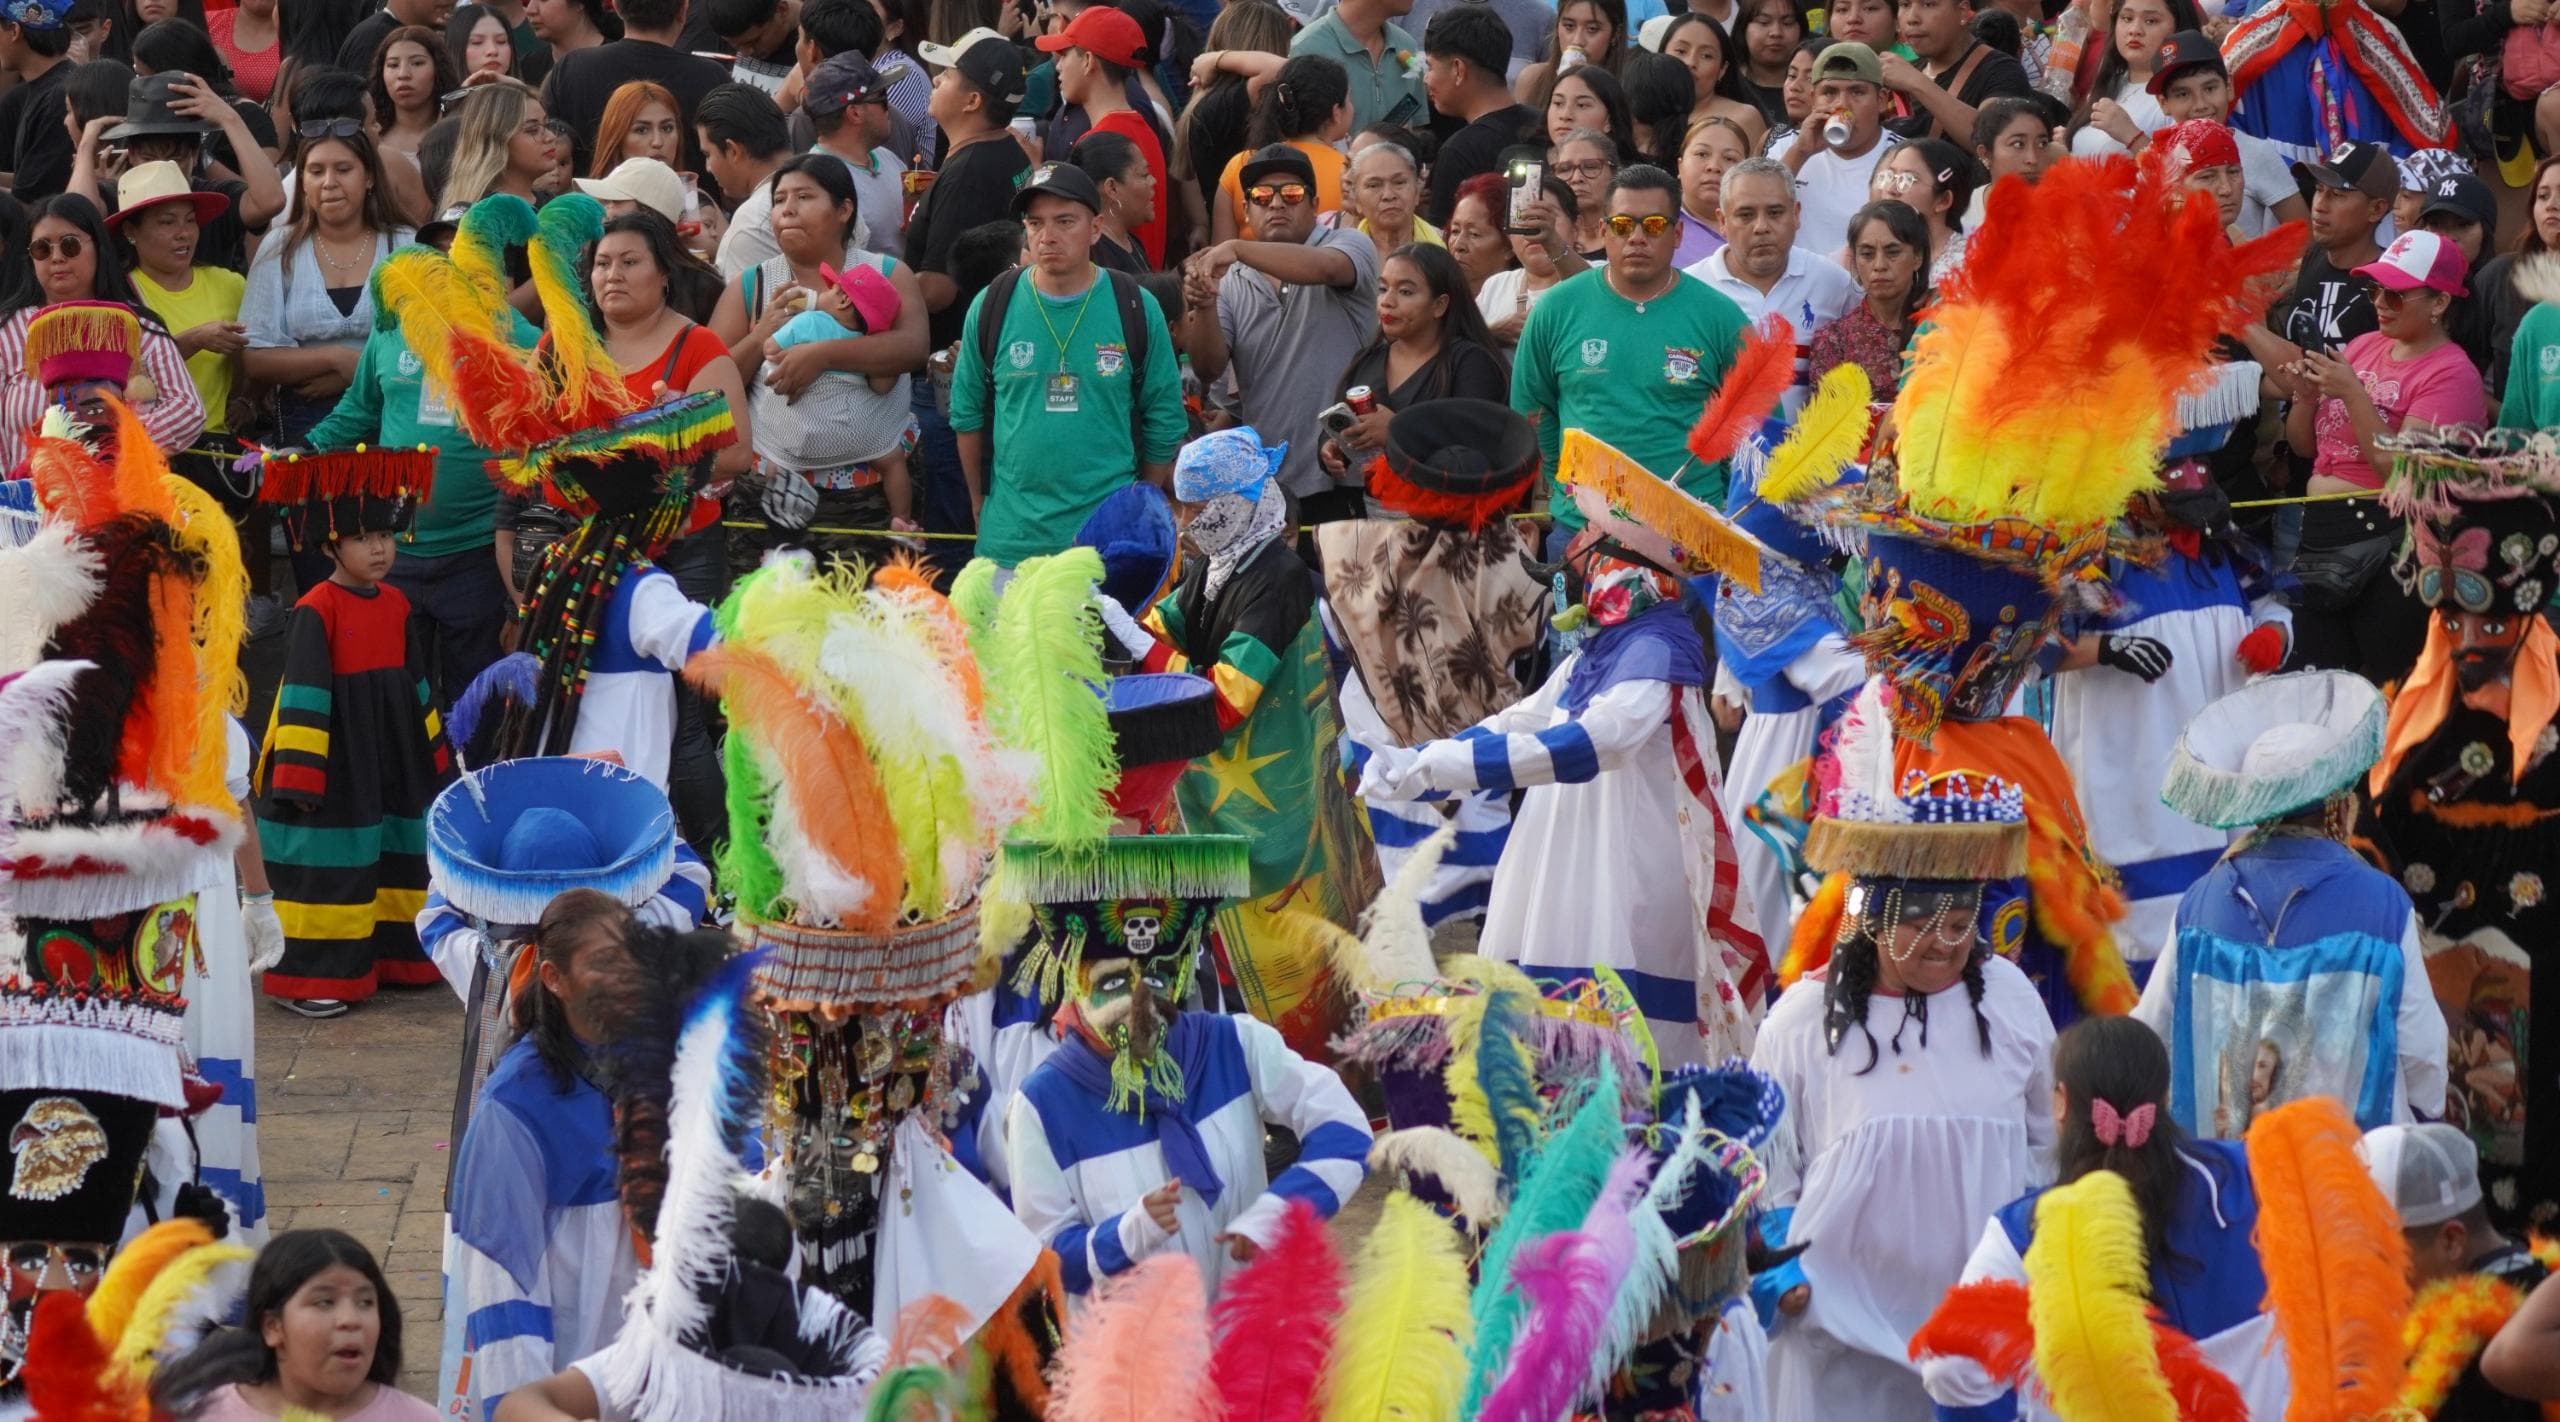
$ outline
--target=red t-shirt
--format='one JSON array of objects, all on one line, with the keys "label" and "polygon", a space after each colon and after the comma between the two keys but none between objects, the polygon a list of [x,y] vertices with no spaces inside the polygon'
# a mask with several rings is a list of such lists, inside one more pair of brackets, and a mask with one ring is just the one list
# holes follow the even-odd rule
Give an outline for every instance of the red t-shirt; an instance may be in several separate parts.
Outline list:
[{"label": "red t-shirt", "polygon": [[1137,241],[1150,267],[1161,269],[1164,261],[1166,233],[1166,208],[1169,191],[1165,158],[1160,144],[1151,125],[1134,110],[1121,109],[1106,115],[1094,123],[1093,130],[1113,132],[1127,137],[1137,145],[1154,178],[1154,215],[1148,222],[1133,229],[1132,235]]},{"label": "red t-shirt", "polygon": [[[682,395],[707,364],[730,353],[727,348],[706,325],[690,324],[654,360],[623,376],[625,387],[644,406],[655,399],[655,387],[662,381],[669,395]],[[686,530],[689,535],[717,522],[722,514],[720,504],[714,499],[696,496]]]}]

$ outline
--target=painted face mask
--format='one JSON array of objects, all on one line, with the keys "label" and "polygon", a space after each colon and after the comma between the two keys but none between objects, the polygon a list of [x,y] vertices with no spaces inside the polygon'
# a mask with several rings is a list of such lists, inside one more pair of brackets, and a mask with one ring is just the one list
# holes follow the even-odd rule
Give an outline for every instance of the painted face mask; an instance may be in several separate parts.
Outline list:
[{"label": "painted face mask", "polygon": [[[1192,957],[1188,953],[1163,956],[1095,959],[1085,963],[1078,1007],[1086,1029],[1112,1050],[1112,1089],[1106,1105],[1115,1110],[1137,1110],[1148,1092],[1178,1100],[1185,1090],[1180,1068],[1164,1050],[1165,1028],[1189,993]],[[1162,922],[1155,910],[1133,907],[1124,918],[1124,929],[1134,949],[1142,939],[1152,944]]]}]

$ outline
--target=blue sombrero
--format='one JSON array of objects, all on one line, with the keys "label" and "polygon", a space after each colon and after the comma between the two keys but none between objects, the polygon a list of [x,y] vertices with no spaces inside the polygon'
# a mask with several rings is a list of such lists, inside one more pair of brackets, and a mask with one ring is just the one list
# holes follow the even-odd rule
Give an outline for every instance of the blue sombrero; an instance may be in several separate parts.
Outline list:
[{"label": "blue sombrero", "polygon": [[608,762],[580,757],[538,757],[504,761],[466,774],[438,795],[426,818],[426,851],[434,884],[457,909],[490,924],[532,925],[555,896],[572,889],[593,889],[633,908],[648,901],[673,873],[676,836],[673,812],[664,792],[638,773]]},{"label": "blue sombrero", "polygon": [[1159,599],[1173,578],[1179,537],[1167,496],[1153,485],[1139,481],[1112,492],[1087,517],[1075,536],[1075,545],[1094,549],[1101,555],[1105,570],[1100,588],[1134,616],[1140,616]]}]

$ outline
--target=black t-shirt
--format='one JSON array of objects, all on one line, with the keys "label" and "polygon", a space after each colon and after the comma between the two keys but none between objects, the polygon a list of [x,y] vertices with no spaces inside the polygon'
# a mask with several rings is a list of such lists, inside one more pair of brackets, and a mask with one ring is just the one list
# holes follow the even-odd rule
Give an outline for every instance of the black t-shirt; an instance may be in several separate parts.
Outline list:
[{"label": "black t-shirt", "polygon": [[[2476,1354],[2458,1379],[2436,1416],[2449,1422],[2537,1422],[2543,1415],[2537,1403],[2514,1398],[2497,1390],[2482,1376]],[[2496,1253],[2470,1262],[2469,1272],[2501,1280],[2529,1295],[2548,1275],[2524,1246],[2511,1242]]]},{"label": "black t-shirt", "polygon": [[[906,232],[905,260],[912,269],[950,275],[949,258],[953,246],[969,229],[1008,217],[1020,176],[1030,166],[1021,146],[1002,132],[955,149],[911,214]],[[930,317],[931,348],[942,349],[958,340],[974,290],[961,290],[948,308]]]},{"label": "black t-shirt", "polygon": [[1142,251],[1134,243],[1124,247],[1106,234],[1098,233],[1091,252],[1092,259],[1101,267],[1123,271],[1134,276],[1148,274],[1152,269],[1147,263]]},{"label": "black t-shirt", "polygon": [[2301,348],[2337,355],[2352,338],[2379,328],[2367,282],[2330,264],[2326,250],[2314,244],[2306,253],[2290,296],[2269,312],[2268,328]]},{"label": "black t-shirt", "polygon": [[1398,412],[1428,399],[1457,398],[1508,402],[1510,387],[1509,377],[1498,358],[1474,341],[1461,339],[1448,343],[1430,360],[1410,374],[1401,386],[1389,387],[1387,370],[1388,342],[1374,342],[1354,363],[1341,389],[1366,385],[1386,409]]},{"label": "black t-shirt", "polygon": [[60,63],[0,97],[0,133],[10,142],[12,193],[26,205],[67,190],[75,151],[65,124],[67,109],[64,87],[72,65]]},{"label": "black t-shirt", "polygon": [[1445,225],[1450,219],[1458,188],[1469,179],[1498,170],[1501,152],[1521,142],[1523,133],[1535,122],[1536,114],[1526,106],[1514,104],[1477,118],[1446,140],[1432,166],[1430,202],[1426,217],[1436,225]]},{"label": "black t-shirt", "polygon": [[1747,73],[1741,76],[1741,86],[1746,96],[1759,110],[1772,131],[1789,126],[1790,122],[1786,112],[1783,88],[1779,86],[1764,86],[1751,79]]},{"label": "black t-shirt", "polygon": [[726,65],[652,41],[626,39],[568,53],[555,64],[541,92],[547,116],[567,124],[575,135],[575,169],[582,173],[589,169],[604,108],[621,85],[636,81],[654,82],[667,88],[678,102],[682,152],[681,170],[703,172],[693,116],[704,95],[730,78]]},{"label": "black t-shirt", "polygon": [[338,66],[361,77],[370,75],[372,56],[383,39],[394,30],[402,27],[402,22],[387,9],[374,12],[351,29],[338,54]]},{"label": "black t-shirt", "polygon": [[1252,105],[1244,82],[1217,85],[1199,92],[1188,117],[1191,173],[1187,175],[1200,189],[1209,211],[1215,211],[1219,196],[1219,181],[1227,162],[1245,147]]},{"label": "black t-shirt", "polygon": [[[1977,109],[1991,98],[2003,96],[2028,96],[2036,91],[2020,60],[1975,41],[1946,73],[1951,76],[1980,54],[1955,97],[1966,106]],[[1914,102],[1915,112],[1906,118],[1892,120],[1885,126],[1909,138],[1929,136],[1938,128],[1930,114]],[[1961,145],[1970,143],[1970,134],[1951,136]],[[1938,81],[1942,89],[1946,81],[1943,75]]]}]

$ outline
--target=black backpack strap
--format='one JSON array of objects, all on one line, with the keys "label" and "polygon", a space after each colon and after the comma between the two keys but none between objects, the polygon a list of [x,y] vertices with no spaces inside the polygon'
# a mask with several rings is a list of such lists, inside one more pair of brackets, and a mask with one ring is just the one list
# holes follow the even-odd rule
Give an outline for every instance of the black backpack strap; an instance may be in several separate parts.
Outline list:
[{"label": "black backpack strap", "polygon": [[1104,270],[1114,288],[1131,374],[1130,399],[1133,469],[1145,462],[1145,407],[1144,392],[1151,351],[1151,336],[1145,304],[1152,301],[1134,276],[1113,267]]},{"label": "black backpack strap", "polygon": [[988,490],[992,490],[995,478],[993,439],[996,422],[995,361],[1006,313],[1024,269],[1016,267],[1000,274],[986,287],[980,300],[976,343],[983,373],[982,397],[986,423],[984,432],[986,447],[984,479]]}]

